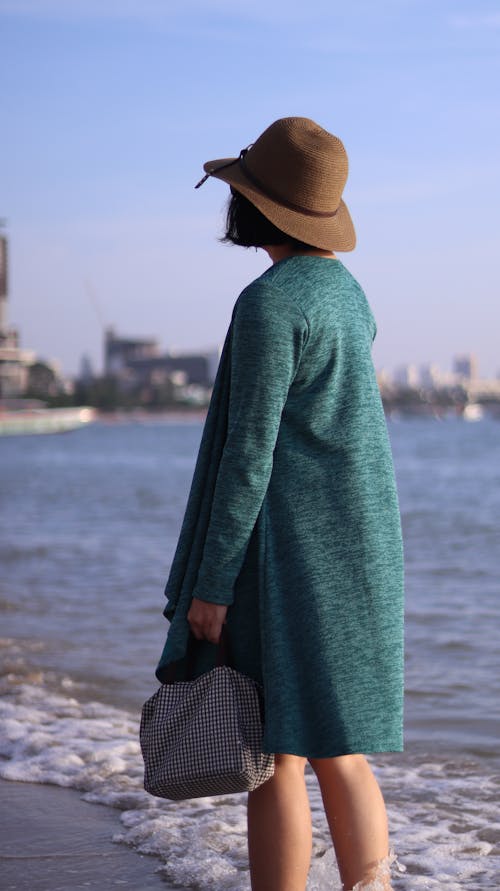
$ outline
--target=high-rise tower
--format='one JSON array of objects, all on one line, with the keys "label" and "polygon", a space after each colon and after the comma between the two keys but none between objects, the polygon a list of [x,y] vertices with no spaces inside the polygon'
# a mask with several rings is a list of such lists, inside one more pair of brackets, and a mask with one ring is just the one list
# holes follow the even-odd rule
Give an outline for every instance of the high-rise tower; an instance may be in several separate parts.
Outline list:
[{"label": "high-rise tower", "polygon": [[[7,316],[8,282],[8,240],[5,234],[0,233],[0,399],[20,397],[26,389],[28,380],[28,369],[35,359],[34,352],[20,349],[18,331],[14,328],[9,328]],[[0,228],[3,223],[0,219]]]},{"label": "high-rise tower", "polygon": [[7,307],[8,285],[8,246],[7,239],[4,235],[0,233],[0,337],[7,335]]}]

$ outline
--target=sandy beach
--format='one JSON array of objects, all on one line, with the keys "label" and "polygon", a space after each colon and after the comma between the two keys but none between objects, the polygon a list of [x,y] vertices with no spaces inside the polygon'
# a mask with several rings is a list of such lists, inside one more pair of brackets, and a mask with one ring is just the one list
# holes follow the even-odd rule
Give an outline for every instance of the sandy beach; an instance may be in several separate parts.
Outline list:
[{"label": "sandy beach", "polygon": [[112,837],[120,828],[119,811],[82,801],[77,791],[53,786],[0,780],[0,870],[3,891],[74,891],[78,889],[93,889],[101,891],[116,887],[121,887],[144,891],[169,891],[170,887],[154,872],[160,863],[156,858],[141,855],[123,845],[112,842]]}]

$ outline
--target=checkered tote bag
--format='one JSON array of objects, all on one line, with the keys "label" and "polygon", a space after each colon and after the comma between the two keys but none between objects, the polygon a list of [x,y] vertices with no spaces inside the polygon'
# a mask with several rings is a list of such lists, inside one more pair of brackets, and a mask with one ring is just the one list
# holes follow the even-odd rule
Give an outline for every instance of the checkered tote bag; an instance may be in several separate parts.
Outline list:
[{"label": "checkered tote bag", "polygon": [[140,730],[140,742],[145,765],[144,788],[154,796],[177,800],[254,790],[274,774],[274,755],[262,753],[261,689],[255,681],[226,665],[220,665],[193,681],[181,681],[163,685],[143,706]]}]

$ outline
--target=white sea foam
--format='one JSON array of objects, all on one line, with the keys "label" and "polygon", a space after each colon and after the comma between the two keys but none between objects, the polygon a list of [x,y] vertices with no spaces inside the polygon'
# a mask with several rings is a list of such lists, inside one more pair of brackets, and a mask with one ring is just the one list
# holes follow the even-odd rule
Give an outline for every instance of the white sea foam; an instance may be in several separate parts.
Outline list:
[{"label": "white sea foam", "polygon": [[[10,780],[51,783],[81,790],[85,799],[121,809],[122,829],[114,839],[161,858],[160,870],[171,882],[183,887],[224,891],[246,891],[250,888],[247,869],[245,797],[241,795],[201,799],[178,803],[153,799],[142,790],[142,762],[138,740],[138,716],[97,702],[84,703],[68,694],[72,689],[71,678],[58,685],[66,692],[50,692],[41,676],[33,683],[20,683],[22,677],[11,674],[6,679],[7,694],[0,704],[0,776]],[[427,761],[398,756],[375,759],[375,766],[388,801],[393,845],[404,867],[393,867],[395,889],[444,889],[448,891],[470,891],[495,887],[495,871],[498,875],[500,831],[496,810],[499,780],[471,762]],[[314,855],[307,891],[341,889],[316,780],[312,775],[307,778],[314,822]],[[365,891],[375,891],[383,885],[375,880]]]}]

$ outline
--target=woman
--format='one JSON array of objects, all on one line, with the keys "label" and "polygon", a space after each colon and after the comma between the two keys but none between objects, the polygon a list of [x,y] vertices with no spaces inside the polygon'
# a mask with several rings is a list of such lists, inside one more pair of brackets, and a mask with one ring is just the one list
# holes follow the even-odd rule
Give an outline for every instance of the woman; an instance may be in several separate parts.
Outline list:
[{"label": "woman", "polygon": [[223,624],[227,620],[236,668],[263,683],[265,706],[264,750],[275,753],[275,776],[248,796],[250,871],[253,891],[304,891],[311,855],[311,820],[304,779],[307,761],[318,777],[344,889],[370,882],[389,851],[385,805],[365,753],[402,750],[402,626],[403,570],[399,512],[387,430],[371,358],[375,322],[361,288],[333,253],[355,247],[354,227],[341,195],[347,176],[347,157],[341,141],[305,117],[276,120],[240,157],[205,163],[206,175],[231,185],[225,241],[266,250],[273,264],[243,291],[236,303],[218,371],[177,550],[167,584],[166,616],[172,623],[156,675],[163,681],[167,664],[184,658],[189,629],[200,642],[198,672],[210,669]]}]

